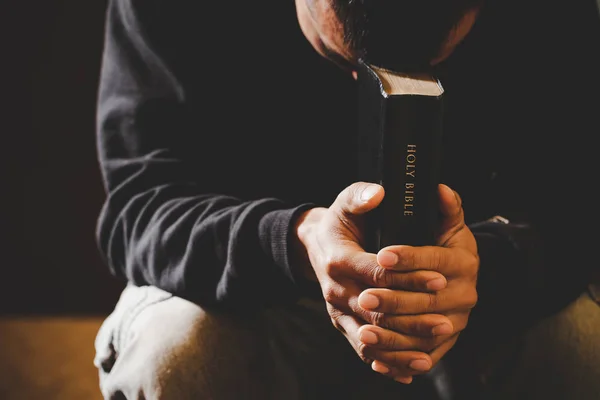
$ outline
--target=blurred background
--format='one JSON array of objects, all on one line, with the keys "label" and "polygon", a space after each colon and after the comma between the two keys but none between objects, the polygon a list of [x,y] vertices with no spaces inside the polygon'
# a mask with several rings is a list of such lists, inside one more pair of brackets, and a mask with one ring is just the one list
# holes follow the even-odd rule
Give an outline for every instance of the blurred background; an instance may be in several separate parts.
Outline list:
[{"label": "blurred background", "polygon": [[3,112],[9,123],[3,122],[1,226],[3,239],[1,243],[4,263],[0,280],[0,310],[6,314],[104,313],[110,308],[118,289],[99,258],[94,237],[95,222],[105,196],[96,160],[94,131],[95,104],[103,35],[105,1],[47,0],[36,4],[14,1],[9,12],[1,14],[2,37],[6,42],[2,65],[3,77],[7,81],[2,90],[5,99]]},{"label": "blurred background", "polygon": [[0,315],[0,400],[71,399],[101,399],[97,386],[97,373],[93,365],[93,340],[101,322],[114,306],[123,284],[111,277],[99,258],[94,237],[95,222],[104,198],[104,194],[96,160],[94,130],[95,102],[103,36],[105,1],[50,0],[27,2],[16,0],[3,0],[0,4],[0,33],[1,125],[2,134],[0,180]]}]

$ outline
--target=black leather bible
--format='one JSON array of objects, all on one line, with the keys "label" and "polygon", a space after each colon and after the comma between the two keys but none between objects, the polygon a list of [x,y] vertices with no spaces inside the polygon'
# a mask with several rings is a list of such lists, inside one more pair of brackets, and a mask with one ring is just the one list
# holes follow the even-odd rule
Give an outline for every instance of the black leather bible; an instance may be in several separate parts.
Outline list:
[{"label": "black leather bible", "polygon": [[438,185],[440,177],[442,142],[443,96],[444,91],[439,80],[430,75],[413,73],[407,74],[390,71],[360,62],[357,79],[358,83],[359,111],[359,180],[381,184],[385,188],[385,196],[381,205],[367,215],[365,250],[375,252],[388,245],[435,245],[435,232],[438,216]]}]

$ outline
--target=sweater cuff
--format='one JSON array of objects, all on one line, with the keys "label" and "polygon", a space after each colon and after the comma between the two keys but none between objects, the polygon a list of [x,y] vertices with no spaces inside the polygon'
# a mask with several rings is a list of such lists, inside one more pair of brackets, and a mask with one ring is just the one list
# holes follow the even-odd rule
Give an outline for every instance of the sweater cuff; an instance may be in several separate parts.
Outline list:
[{"label": "sweater cuff", "polygon": [[310,281],[304,277],[301,269],[293,258],[293,246],[294,234],[293,230],[296,222],[300,215],[306,211],[316,206],[310,202],[291,209],[275,210],[264,215],[259,224],[259,234],[260,242],[264,252],[295,286],[299,291],[301,295],[313,296],[321,293],[318,283]]},{"label": "sweater cuff", "polygon": [[[480,260],[479,276],[477,284],[479,295],[478,303],[474,310],[471,321],[476,323],[480,322],[485,329],[493,329],[499,332],[504,329],[515,329],[519,326],[527,326],[533,314],[541,311],[538,304],[540,289],[540,262],[534,259],[535,239],[529,226],[516,224],[507,224],[495,222],[485,221],[469,226],[476,238]],[[504,321],[512,321],[508,325]]]}]

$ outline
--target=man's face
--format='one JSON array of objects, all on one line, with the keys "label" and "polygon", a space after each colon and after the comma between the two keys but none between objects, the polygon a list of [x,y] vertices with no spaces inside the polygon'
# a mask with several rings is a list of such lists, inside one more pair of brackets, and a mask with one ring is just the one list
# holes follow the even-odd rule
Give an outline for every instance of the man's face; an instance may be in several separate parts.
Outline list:
[{"label": "man's face", "polygon": [[[358,55],[344,40],[344,28],[331,5],[335,0],[295,0],[298,19],[302,32],[311,44],[320,55],[332,61],[345,70],[351,73],[356,78],[355,66],[357,65]],[[431,60],[431,65],[441,62],[448,57],[469,32],[475,22],[478,12],[478,7],[465,13],[457,22],[454,28],[450,31],[437,57]]]}]

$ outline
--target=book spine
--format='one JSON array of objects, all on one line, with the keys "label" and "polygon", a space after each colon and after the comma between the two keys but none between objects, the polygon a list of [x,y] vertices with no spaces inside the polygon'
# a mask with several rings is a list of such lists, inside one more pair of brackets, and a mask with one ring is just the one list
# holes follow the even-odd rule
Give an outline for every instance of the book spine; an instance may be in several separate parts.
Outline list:
[{"label": "book spine", "polygon": [[435,245],[435,232],[438,216],[438,186],[440,175],[442,140],[442,97],[406,95],[386,98],[384,111],[382,115],[383,125],[381,138],[382,161],[380,165],[381,183],[386,193],[377,216],[379,248],[391,245],[403,244],[412,245]]},{"label": "book spine", "polygon": [[[363,65],[358,80],[358,179],[362,181],[383,184],[383,145],[385,101],[381,94],[378,78],[367,68]],[[380,249],[381,225],[381,207],[378,207],[365,215],[364,237],[362,245],[365,250],[371,252],[376,252]]]}]

